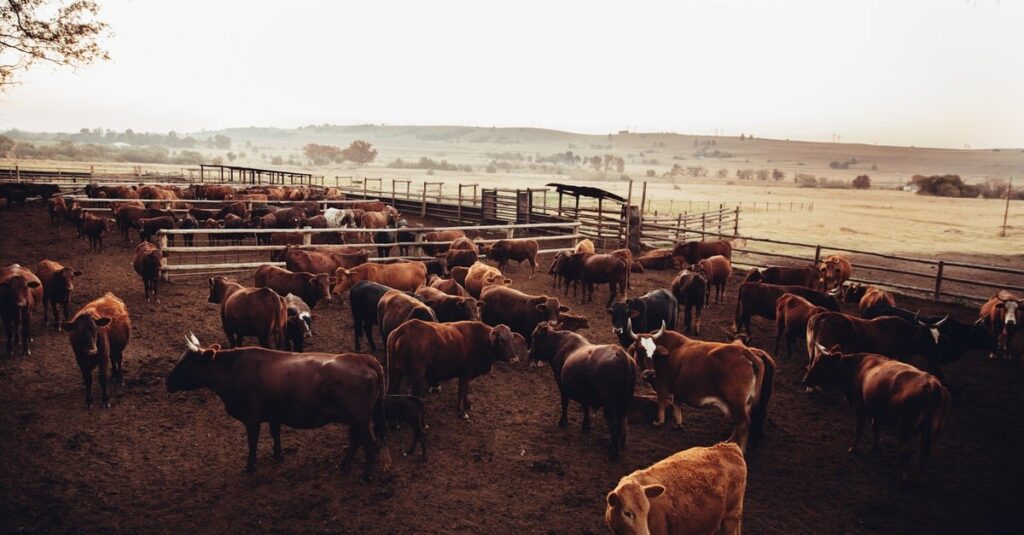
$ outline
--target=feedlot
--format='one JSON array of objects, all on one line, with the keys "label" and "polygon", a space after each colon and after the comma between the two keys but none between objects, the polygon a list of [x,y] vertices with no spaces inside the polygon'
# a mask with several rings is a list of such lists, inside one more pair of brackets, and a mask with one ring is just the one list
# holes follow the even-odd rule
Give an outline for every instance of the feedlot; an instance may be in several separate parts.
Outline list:
[{"label": "feedlot", "polygon": [[[559,396],[549,367],[527,369],[523,347],[518,365],[497,364],[490,374],[473,381],[471,420],[456,418],[454,381],[426,398],[429,462],[400,455],[410,438],[407,428],[390,433],[392,472],[367,484],[360,479],[362,454],[348,475],[335,468],[349,436],[340,426],[283,432],[286,460],[274,463],[265,427],[255,474],[242,474],[247,444],[242,424],[225,414],[221,401],[209,390],[169,395],[163,381],[185,348],[185,336],[192,330],[203,344],[225,343],[217,305],[208,303],[206,278],[185,278],[161,287],[162,305],[144,302],[142,284],[130,266],[133,247],[110,231],[104,253],[89,253],[86,240],[76,240],[71,226],[51,231],[44,206],[0,210],[0,266],[16,262],[31,268],[46,257],[85,272],[76,281],[73,310],[110,290],[126,302],[134,326],[126,354],[124,386],[112,390],[112,408],[85,410],[82,381],[65,334],[41,327],[41,307],[33,315],[33,355],[0,358],[0,532],[177,532],[272,531],[380,533],[603,533],[604,495],[625,475],[685,448],[712,444],[728,437],[731,426],[715,408],[685,410],[683,429],[655,429],[644,423],[633,424],[622,460],[607,460],[607,428],[599,416],[589,434],[581,433],[579,406],[572,404],[568,429],[558,429]],[[1020,532],[1023,465],[1020,447],[1024,433],[1024,391],[1019,366],[976,352],[945,368],[949,380],[963,391],[953,402],[930,472],[910,488],[898,489],[895,438],[891,430],[883,431],[881,457],[864,447],[857,458],[846,454],[854,429],[853,415],[838,391],[809,397],[799,383],[806,358],[802,350],[794,360],[778,355],[779,371],[769,407],[766,442],[749,452],[744,527],[747,533],[973,533]],[[333,303],[315,310],[313,352],[353,351],[351,310]],[[705,309],[701,338],[725,341],[731,325],[740,275],[733,275],[724,304]],[[614,343],[605,308],[607,286],[597,289],[594,304],[581,305],[571,295],[565,303],[590,318],[591,328],[579,332],[593,342]],[[536,277],[530,280],[528,266],[508,268],[513,287],[534,295],[551,291],[546,256]],[[897,297],[900,306],[975,320],[977,310]],[[668,286],[674,273],[652,271],[633,275],[631,296]],[[772,350],[775,325],[755,318],[753,345]]]}]

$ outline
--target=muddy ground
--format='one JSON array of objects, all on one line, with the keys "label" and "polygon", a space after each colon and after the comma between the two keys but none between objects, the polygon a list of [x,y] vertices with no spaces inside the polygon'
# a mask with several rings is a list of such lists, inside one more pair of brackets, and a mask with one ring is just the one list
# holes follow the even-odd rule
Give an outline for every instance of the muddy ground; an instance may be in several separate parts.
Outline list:
[{"label": "muddy ground", "polygon": [[[388,479],[367,484],[359,480],[359,467],[344,476],[335,468],[348,436],[342,427],[283,432],[286,460],[275,464],[265,428],[256,474],[242,474],[246,445],[243,426],[226,415],[218,398],[210,391],[168,395],[163,380],[184,348],[183,336],[193,330],[203,343],[225,342],[215,306],[208,303],[205,279],[184,280],[164,287],[162,305],[144,303],[141,283],[130,267],[131,246],[110,235],[105,253],[89,253],[86,242],[73,239],[73,230],[51,231],[43,208],[34,204],[22,209],[0,210],[0,265],[18,262],[29,267],[47,257],[83,270],[74,298],[74,309],[110,290],[125,300],[133,320],[133,338],[126,354],[124,387],[114,393],[112,408],[85,410],[81,379],[65,335],[40,328],[41,311],[36,312],[34,355],[0,358],[0,532],[213,532],[262,530],[316,532],[603,533],[604,496],[622,476],[685,448],[723,440],[730,427],[715,409],[688,409],[681,431],[633,424],[626,453],[618,463],[606,460],[607,430],[600,417],[589,435],[580,432],[580,411],[574,405],[568,430],[556,428],[560,405],[550,369],[501,364],[470,387],[475,401],[470,421],[456,419],[454,382],[427,398],[430,462],[400,456],[398,445],[410,440],[404,428],[391,437],[394,466]],[[938,445],[933,469],[913,488],[897,489],[895,440],[891,432],[883,434],[883,455],[846,456],[853,429],[852,413],[837,393],[811,399],[798,384],[804,365],[803,352],[795,360],[782,357],[769,413],[767,442],[750,454],[744,525],[748,533],[992,533],[1020,531],[1023,464],[1020,448],[1024,427],[1022,376],[1015,366],[974,353],[947,368],[949,378],[962,387]],[[352,351],[350,310],[334,305],[317,310],[315,351]],[[733,281],[725,304],[712,306],[705,316],[703,338],[723,340],[730,324],[737,284]],[[592,328],[581,333],[596,342],[614,342],[602,304],[582,305],[570,297],[569,305],[591,317]],[[527,280],[527,270],[511,268],[515,287],[534,294],[550,290],[546,275]],[[671,273],[654,272],[633,276],[634,293],[667,286]],[[968,321],[974,311],[903,299],[903,306],[948,311]],[[755,345],[771,349],[771,326],[756,319]]]}]

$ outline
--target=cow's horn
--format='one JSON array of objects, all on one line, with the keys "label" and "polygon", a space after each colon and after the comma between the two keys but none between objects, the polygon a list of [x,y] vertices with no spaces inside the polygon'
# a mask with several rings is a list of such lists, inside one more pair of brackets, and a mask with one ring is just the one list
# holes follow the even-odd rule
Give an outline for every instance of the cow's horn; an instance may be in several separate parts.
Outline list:
[{"label": "cow's horn", "polygon": [[200,343],[196,336],[195,337],[194,333],[190,331],[189,336],[189,341],[195,345],[199,347]]},{"label": "cow's horn", "polygon": [[919,317],[920,313],[919,309],[914,315],[914,320],[915,324],[919,324],[920,322]]},{"label": "cow's horn", "polygon": [[949,315],[946,315],[933,326],[938,327],[939,327],[943,325],[949,318]]},{"label": "cow's horn", "polygon": [[829,352],[827,348],[821,344],[817,342],[816,341],[815,346],[820,353],[825,354],[829,354]]},{"label": "cow's horn", "polygon": [[666,329],[666,324],[665,320],[663,320],[660,328],[652,337],[653,340],[657,340],[659,337],[663,335]]},{"label": "cow's horn", "polygon": [[637,337],[633,330],[632,325],[631,318],[628,318],[627,321],[626,332],[631,339],[635,341]]}]

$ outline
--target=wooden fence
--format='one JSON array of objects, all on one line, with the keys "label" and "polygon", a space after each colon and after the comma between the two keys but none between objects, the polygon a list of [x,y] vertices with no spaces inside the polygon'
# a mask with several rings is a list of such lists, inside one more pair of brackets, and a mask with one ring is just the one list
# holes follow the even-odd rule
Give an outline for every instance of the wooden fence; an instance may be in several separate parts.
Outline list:
[{"label": "wooden fence", "polygon": [[[646,246],[654,248],[670,246],[681,241],[686,241],[694,238],[699,239],[708,234],[723,235],[735,235],[739,233],[740,207],[730,209],[723,206],[715,210],[693,214],[682,214],[658,216],[654,215],[645,215],[642,220],[641,231],[641,242]],[[700,230],[702,234],[692,234],[688,232],[690,228]]]},{"label": "wooden fence", "polygon": [[[547,223],[457,226],[447,227],[368,229],[355,228],[305,229],[167,229],[158,232],[159,247],[166,253],[163,270],[169,275],[204,275],[249,270],[266,264],[284,266],[284,262],[271,261],[272,253],[284,250],[286,245],[256,245],[256,235],[288,234],[301,236],[301,243],[295,246],[305,249],[329,249],[338,245],[314,244],[314,235],[333,235],[342,237],[341,241],[355,241],[343,245],[365,249],[370,255],[370,261],[383,261],[396,256],[377,256],[379,244],[361,241],[368,234],[380,232],[407,232],[417,235],[416,241],[384,244],[389,250],[396,246],[409,246],[411,252],[424,245],[445,245],[450,242],[423,242],[419,237],[425,232],[452,230],[472,231],[483,236],[482,242],[489,244],[501,239],[528,238],[541,242],[541,253],[550,253],[573,249],[581,236],[577,233],[579,222]],[[411,260],[433,259],[433,257],[412,254],[396,257]],[[172,243],[172,239],[193,236],[193,246],[186,246],[180,238]],[[238,238],[239,244],[223,245],[220,241],[232,237]],[[346,236],[354,236],[356,240],[347,240]],[[196,238],[205,235],[205,240]]]},{"label": "wooden fence", "polygon": [[125,202],[141,202],[147,206],[168,210],[178,213],[188,212],[189,208],[178,208],[177,205],[188,204],[195,208],[220,208],[226,205],[241,202],[246,203],[247,208],[251,210],[253,206],[266,205],[284,207],[316,201],[321,211],[330,208],[344,208],[348,205],[364,202],[364,200],[325,200],[305,201],[275,200],[257,201],[245,199],[211,200],[179,199],[175,200],[139,199],[91,198],[80,195],[62,195],[68,201],[75,201],[82,205],[84,211],[97,212],[110,211],[110,205]]}]

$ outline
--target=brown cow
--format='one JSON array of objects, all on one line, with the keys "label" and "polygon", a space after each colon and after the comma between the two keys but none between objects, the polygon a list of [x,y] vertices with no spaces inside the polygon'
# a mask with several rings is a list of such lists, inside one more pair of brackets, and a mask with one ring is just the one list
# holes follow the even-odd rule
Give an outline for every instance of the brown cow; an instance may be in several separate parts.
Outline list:
[{"label": "brown cow", "polygon": [[589,329],[591,326],[587,317],[583,315],[567,313],[559,313],[559,323],[556,327],[560,330],[577,331],[584,329]]},{"label": "brown cow", "polygon": [[671,248],[662,248],[646,252],[635,259],[644,269],[655,270],[666,270],[673,269],[675,264]]},{"label": "brown cow", "polygon": [[489,372],[495,360],[505,362],[516,363],[515,341],[522,342],[522,337],[503,325],[492,327],[476,321],[467,321],[439,324],[413,319],[399,326],[387,339],[387,355],[389,367],[389,394],[397,393],[404,377],[408,376],[414,394],[422,397],[428,383],[435,384],[441,381],[455,378],[459,379],[457,413],[462,419],[468,419],[467,410],[471,407],[468,395],[470,381],[474,378]]},{"label": "brown cow", "polygon": [[[150,218],[141,218],[136,221],[140,228],[139,233],[140,241],[152,241],[151,238],[155,237],[160,230],[168,230],[177,228],[177,220],[172,216],[161,216]],[[169,243],[174,244],[174,236],[169,234]]]},{"label": "brown cow", "polygon": [[28,269],[15,263],[0,270],[0,320],[3,324],[7,341],[6,350],[6,355],[12,355],[14,346],[20,339],[23,355],[27,356],[31,354],[29,343],[31,339],[31,315],[37,303],[42,302],[44,289],[40,280]]},{"label": "brown cow", "polygon": [[[447,230],[443,231],[434,231],[421,234],[421,242],[427,242],[421,245],[424,255],[433,257],[445,252],[449,249],[453,241],[466,236],[464,231],[460,230]],[[428,242],[447,242],[433,244]]]},{"label": "brown cow", "polygon": [[595,247],[593,242],[589,239],[584,239],[578,242],[574,248],[573,253],[595,253]]},{"label": "brown cow", "polygon": [[102,242],[103,236],[109,229],[109,223],[106,218],[93,216],[91,213],[86,212],[83,217],[82,222],[82,233],[88,237],[90,244],[90,250],[102,252]]},{"label": "brown cow", "polygon": [[842,255],[837,254],[833,254],[822,260],[818,266],[819,272],[818,288],[825,292],[838,288],[842,288],[843,284],[849,279],[852,273],[852,267],[850,261]]},{"label": "brown cow", "polygon": [[693,241],[685,243],[679,243],[674,246],[672,253],[677,265],[684,267],[687,265],[693,265],[697,263],[702,259],[717,255],[720,255],[731,260],[732,250],[732,246],[731,242],[723,240],[716,241]]},{"label": "brown cow", "polygon": [[465,290],[465,286],[467,277],[468,276],[469,268],[463,267],[457,267],[449,270],[450,279],[454,281],[461,287]]},{"label": "brown cow", "polygon": [[883,316],[872,319],[864,319],[836,312],[826,312],[814,316],[808,321],[806,331],[806,340],[809,359],[812,364],[818,357],[818,348],[824,347],[830,350],[839,349],[846,353],[877,353],[888,357],[905,361],[915,356],[922,355],[929,357],[937,355],[940,351],[940,343],[948,344],[948,340],[942,340],[938,334],[938,329],[947,318],[943,318],[934,325],[928,326],[918,325],[897,316]]},{"label": "brown cow", "polygon": [[[491,285],[506,286],[511,285],[512,281],[504,277],[498,269],[481,262],[477,262],[469,267],[465,279],[464,287],[469,294],[476,298],[480,298],[482,290],[486,287]],[[453,278],[457,279],[453,272]]]},{"label": "brown cow", "polygon": [[[627,416],[627,422],[630,424],[648,424],[657,419],[658,410],[661,406],[656,395],[644,394],[634,394]],[[666,416],[670,418],[674,418],[674,406],[670,404],[666,406]]]},{"label": "brown cow", "polygon": [[529,262],[531,270],[530,278],[534,276],[537,265],[537,258],[539,246],[536,240],[526,239],[515,239],[507,240],[503,239],[495,242],[487,249],[486,255],[487,259],[495,261],[499,270],[503,272],[511,259],[518,262],[520,266],[524,261]]},{"label": "brown cow", "polygon": [[71,295],[74,289],[74,279],[78,276],[82,276],[82,272],[50,260],[43,260],[38,263],[35,273],[43,286],[43,304],[44,314],[43,325],[50,325],[49,314],[51,308],[53,313],[53,324],[56,329],[61,330],[61,323],[58,311],[58,306],[62,307],[64,321],[68,321]]},{"label": "brown cow", "polygon": [[270,288],[282,296],[293,294],[299,297],[311,308],[315,308],[320,300],[329,301],[331,285],[334,281],[325,273],[294,272],[271,265],[261,265],[254,273],[254,286]]},{"label": "brown cow", "polygon": [[401,216],[399,212],[394,208],[389,206],[382,211],[367,211],[361,216],[360,225],[363,228],[372,229],[394,227]]},{"label": "brown cow", "polygon": [[701,316],[708,294],[708,282],[706,276],[703,272],[696,272],[685,268],[674,278],[670,286],[672,295],[676,298],[679,307],[684,309],[684,318],[685,334],[690,334],[692,325],[695,337],[700,335]]},{"label": "brown cow", "polygon": [[286,340],[287,318],[287,304],[284,298],[269,288],[245,288],[236,282],[223,276],[219,276],[209,279],[210,292],[208,302],[221,304],[221,313],[222,325],[231,347],[241,346],[246,336],[257,336],[260,346],[271,349],[271,339],[275,348],[283,348]]},{"label": "brown cow", "polygon": [[346,268],[350,269],[365,264],[368,260],[368,256],[365,251],[360,250],[356,253],[308,251],[287,247],[280,259],[285,262],[287,269],[294,272],[302,272],[333,275],[340,268]]},{"label": "brown cow", "polygon": [[811,387],[837,386],[843,391],[854,410],[856,418],[856,433],[848,453],[855,455],[867,420],[871,419],[874,436],[873,448],[876,453],[880,451],[879,434],[883,425],[896,427],[899,439],[900,457],[900,480],[905,483],[909,478],[913,453],[913,442],[920,438],[919,463],[922,474],[931,459],[932,447],[941,432],[950,402],[950,394],[935,376],[904,363],[876,354],[861,353],[845,354],[819,347],[819,356],[805,374],[804,383]]},{"label": "brown cow", "polygon": [[378,302],[377,309],[377,323],[383,340],[387,340],[389,334],[403,323],[411,319],[416,319],[436,323],[438,319],[432,309],[416,297],[399,290],[392,289],[384,293]]},{"label": "brown cow", "polygon": [[349,425],[349,444],[340,467],[346,471],[359,448],[363,448],[367,461],[364,478],[370,479],[380,453],[380,470],[386,472],[391,462],[386,443],[387,427],[384,412],[384,372],[379,362],[372,356],[360,354],[291,353],[251,347],[223,350],[217,345],[202,347],[193,334],[187,337],[187,349],[166,380],[168,393],[210,388],[221,398],[228,413],[245,425],[249,447],[245,471],[255,470],[256,454],[261,424],[267,421],[274,444],[274,458],[283,459],[280,436],[281,424],[300,429],[319,428],[331,423]]},{"label": "brown cow", "polygon": [[312,331],[311,327],[313,318],[310,308],[301,298],[293,294],[289,293],[284,296],[287,308],[288,320],[286,331],[286,350],[302,353],[304,351],[305,343],[305,338],[312,338]]},{"label": "brown cow", "polygon": [[583,302],[593,302],[594,285],[601,283],[607,283],[609,287],[609,297],[605,307],[610,307],[619,293],[625,295],[629,274],[629,264],[623,256],[615,254],[577,253],[569,257],[570,264],[579,262],[582,268]]},{"label": "brown cow", "polygon": [[[627,324],[629,333],[635,341],[631,349],[646,380],[652,375],[654,388],[663,407],[668,403],[668,395],[672,394],[677,408],[675,415],[677,428],[682,425],[682,406],[686,404],[695,407],[714,406],[732,421],[734,427],[730,439],[746,450],[748,435],[761,436],[763,430],[774,373],[774,362],[755,353],[738,341],[729,344],[694,340],[663,328],[652,334],[634,334],[631,325]],[[664,423],[664,411],[659,411],[659,417],[652,425],[659,426]]]},{"label": "brown cow", "polygon": [[779,354],[781,338],[785,338],[787,346],[787,356],[792,357],[792,343],[794,338],[805,336],[807,324],[814,315],[829,311],[824,307],[818,306],[799,296],[791,293],[785,293],[777,299],[776,308],[776,326],[775,355]]},{"label": "brown cow", "polygon": [[52,226],[60,227],[62,220],[66,217],[67,211],[67,206],[63,197],[54,197],[48,200],[48,211]]},{"label": "brown cow", "polygon": [[695,270],[703,272],[706,275],[708,282],[706,302],[711,303],[711,292],[713,286],[715,290],[715,302],[722,303],[724,297],[726,285],[732,273],[731,261],[725,257],[720,255],[716,255],[708,258],[702,259],[698,262]]},{"label": "brown cow", "polygon": [[770,266],[763,268],[751,268],[742,282],[759,282],[780,285],[803,286],[813,289],[817,289],[818,270],[815,264],[810,264],[800,267],[790,267]]},{"label": "brown cow", "polygon": [[123,353],[131,338],[131,322],[128,311],[123,301],[116,297],[113,293],[107,292],[104,296],[89,303],[80,309],[63,327],[69,334],[69,339],[78,365],[82,373],[86,394],[86,406],[91,407],[93,403],[92,386],[92,370],[99,366],[98,376],[102,394],[101,401],[103,408],[110,407],[110,401],[107,388],[107,369],[110,365],[110,380],[119,384],[123,383]]},{"label": "brown cow", "polygon": [[393,264],[377,264],[369,263],[360,265],[350,269],[338,268],[335,273],[336,283],[332,292],[339,297],[356,283],[362,280],[369,280],[399,290],[412,292],[426,281],[426,266],[421,262],[405,262]]},{"label": "brown cow", "polygon": [[741,284],[738,294],[736,311],[734,319],[733,330],[737,332],[741,329],[745,329],[748,336],[751,334],[750,321],[752,317],[759,316],[771,320],[776,320],[776,307],[778,299],[785,293],[791,293],[799,296],[818,306],[822,306],[832,311],[840,311],[840,305],[836,297],[838,290],[834,290],[827,295],[803,286],[779,285],[749,282]]},{"label": "brown cow", "polygon": [[468,294],[462,285],[453,279],[444,279],[433,274],[427,281],[427,285],[431,287],[439,290],[449,295],[460,297],[466,297]]},{"label": "brown cow", "polygon": [[733,443],[720,443],[710,447],[696,447],[678,452],[644,469],[635,471],[621,479],[616,487],[606,497],[605,523],[615,535],[638,534],[666,535],[671,534],[706,534],[739,535],[741,531],[747,470],[742,450]]},{"label": "brown cow", "polygon": [[473,250],[461,249],[450,249],[444,254],[443,259],[448,270],[457,267],[470,267],[477,262],[479,257],[477,252]]},{"label": "brown cow", "polygon": [[501,286],[490,286],[481,291],[481,321],[492,326],[506,324],[512,331],[521,335],[528,345],[532,345],[532,334],[538,323],[558,324],[561,313],[568,312],[571,308],[561,304],[556,297],[529,295],[514,289]]},{"label": "brown cow", "polygon": [[449,250],[459,250],[472,251],[479,254],[480,250],[476,243],[467,237],[464,236],[454,239],[449,247]]},{"label": "brown cow", "polygon": [[[1012,358],[1008,343],[1012,335],[1016,332],[1018,324],[1018,316],[1021,312],[1021,306],[1024,301],[1011,292],[1003,290],[999,292],[982,305],[979,314],[979,322],[982,322],[997,341],[997,352],[1001,353],[1004,358]],[[991,352],[989,358],[995,358],[997,353]]]},{"label": "brown cow", "polygon": [[634,392],[637,366],[635,361],[618,345],[594,345],[583,337],[570,331],[553,330],[548,323],[540,322],[531,333],[532,343],[528,358],[532,361],[550,361],[556,383],[561,394],[561,416],[558,424],[562,429],[568,426],[567,413],[570,399],[581,403],[583,413],[582,430],[587,433],[590,429],[590,408],[603,409],[610,436],[608,455],[612,461],[617,460],[626,443],[628,426],[626,420]]},{"label": "brown cow", "polygon": [[443,323],[478,320],[479,308],[483,304],[474,298],[451,295],[439,289],[427,285],[419,287],[415,293],[422,301],[434,311],[438,322]]},{"label": "brown cow", "polygon": [[351,202],[346,205],[349,209],[356,210],[361,210],[369,212],[382,212],[388,207],[383,201],[361,201],[359,202]]},{"label": "brown cow", "polygon": [[892,294],[874,286],[860,287],[863,288],[863,294],[858,302],[858,309],[862,314],[870,307],[883,303],[892,306],[896,305],[895,299]]}]

